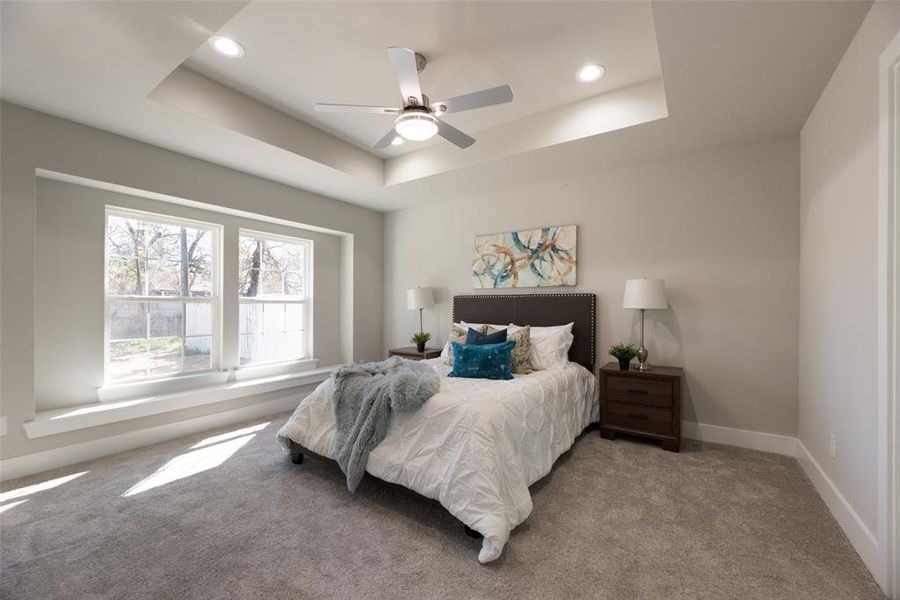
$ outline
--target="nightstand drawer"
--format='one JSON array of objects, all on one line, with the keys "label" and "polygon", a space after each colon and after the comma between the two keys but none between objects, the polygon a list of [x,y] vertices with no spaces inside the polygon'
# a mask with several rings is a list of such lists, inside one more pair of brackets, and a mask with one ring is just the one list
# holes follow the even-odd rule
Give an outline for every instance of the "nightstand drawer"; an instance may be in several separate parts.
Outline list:
[{"label": "nightstand drawer", "polygon": [[670,382],[644,380],[628,377],[608,377],[606,381],[607,398],[611,401],[630,403],[657,407],[668,408],[672,407],[672,386]]},{"label": "nightstand drawer", "polygon": [[605,425],[620,427],[642,432],[668,435],[673,433],[672,424],[673,416],[670,409],[609,401],[606,405]]}]

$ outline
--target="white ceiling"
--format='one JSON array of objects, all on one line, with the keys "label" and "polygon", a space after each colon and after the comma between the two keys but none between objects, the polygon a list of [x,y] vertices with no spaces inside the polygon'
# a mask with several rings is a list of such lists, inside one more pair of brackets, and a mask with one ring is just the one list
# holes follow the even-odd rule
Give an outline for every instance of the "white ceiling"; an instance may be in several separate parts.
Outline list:
[{"label": "white ceiling", "polygon": [[[245,47],[245,56],[238,60],[223,57],[204,44],[185,63],[188,68],[310,123],[367,150],[393,126],[391,115],[317,113],[312,110],[316,101],[401,106],[401,94],[384,50],[388,46],[404,46],[425,54],[429,63],[420,78],[424,92],[434,101],[508,83],[514,91],[515,102],[445,117],[448,122],[470,134],[559,106],[661,76],[650,2],[633,0],[628,2],[380,2],[375,9],[371,3],[345,2],[251,3],[218,31],[237,40]],[[578,83],[573,75],[580,66],[592,62],[606,65],[607,75],[595,83]],[[378,153],[382,156],[393,156],[445,141],[437,138],[429,142],[409,143]]]},{"label": "white ceiling", "polygon": [[[423,37],[400,39],[387,18],[398,6],[373,1],[348,7],[344,3],[146,2],[37,2],[6,0],[0,3],[0,98],[273,180],[381,210],[550,179],[623,162],[646,160],[674,153],[797,133],[868,9],[870,2],[763,2],[673,1],[652,3],[652,18],[664,84],[668,118],[513,152],[498,152],[499,145],[530,133],[534,121],[521,115],[569,110],[558,104],[581,98],[588,88],[574,83],[573,71],[583,60],[596,60],[610,67],[609,76],[594,86],[597,92],[639,81],[651,61],[645,48],[627,68],[620,62],[631,58],[594,40],[607,55],[591,57],[588,20],[607,36],[615,33],[604,29],[614,13],[637,28],[643,3],[625,6],[601,2],[469,3],[425,2],[402,4],[419,15],[408,25]],[[299,117],[309,101],[388,102],[397,97],[383,49],[393,44],[414,46],[433,60],[422,78],[432,96],[459,93],[508,81],[518,95],[514,103],[447,121],[478,133],[479,143],[464,152],[439,143],[385,161],[288,116],[281,136],[296,136],[296,144],[274,144],[246,132],[151,99],[149,95],[187,60],[191,66]],[[261,64],[234,80],[209,70],[204,41],[213,33],[228,33],[233,24],[252,28],[235,35],[248,50],[245,59],[284,47],[302,49],[303,54]],[[332,16],[331,39],[317,17],[298,25],[296,36],[318,36],[319,46],[291,40],[291,22],[309,11],[342,13],[344,21]],[[368,145],[378,126],[367,120],[337,134]],[[384,186],[380,174],[404,173],[395,184]],[[248,103],[205,107],[223,113]],[[421,163],[436,167],[409,177]],[[314,121],[323,130],[345,125]],[[270,29],[254,30],[273,18]],[[290,77],[293,65],[303,77]],[[533,58],[516,62],[523,52]],[[564,48],[574,53],[567,63]]]}]

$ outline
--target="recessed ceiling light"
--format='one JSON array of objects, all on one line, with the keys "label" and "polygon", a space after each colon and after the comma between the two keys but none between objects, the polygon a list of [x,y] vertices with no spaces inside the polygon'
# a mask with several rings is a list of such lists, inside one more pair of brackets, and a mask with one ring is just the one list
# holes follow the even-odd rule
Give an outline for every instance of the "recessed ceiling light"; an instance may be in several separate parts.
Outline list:
[{"label": "recessed ceiling light", "polygon": [[396,146],[398,146],[404,144],[404,139],[398,135],[392,140],[391,145]]},{"label": "recessed ceiling light", "polygon": [[576,74],[576,79],[580,82],[590,82],[598,80],[605,74],[605,69],[602,65],[596,64],[589,64],[580,68]]},{"label": "recessed ceiling light", "polygon": [[244,55],[244,50],[241,45],[231,38],[222,36],[213,36],[209,38],[209,43],[213,50],[224,56],[235,58],[240,57]]}]

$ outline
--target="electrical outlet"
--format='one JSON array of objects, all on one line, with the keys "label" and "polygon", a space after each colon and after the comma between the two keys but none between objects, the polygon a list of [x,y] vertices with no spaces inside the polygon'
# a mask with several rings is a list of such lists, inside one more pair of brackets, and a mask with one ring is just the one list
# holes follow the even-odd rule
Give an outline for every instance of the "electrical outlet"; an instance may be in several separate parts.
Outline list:
[{"label": "electrical outlet", "polygon": [[837,457],[837,435],[833,432],[829,432],[829,449],[831,457],[834,461]]},{"label": "electrical outlet", "polygon": [[7,417],[3,416],[4,417],[0,417],[0,436],[5,436],[7,433]]}]

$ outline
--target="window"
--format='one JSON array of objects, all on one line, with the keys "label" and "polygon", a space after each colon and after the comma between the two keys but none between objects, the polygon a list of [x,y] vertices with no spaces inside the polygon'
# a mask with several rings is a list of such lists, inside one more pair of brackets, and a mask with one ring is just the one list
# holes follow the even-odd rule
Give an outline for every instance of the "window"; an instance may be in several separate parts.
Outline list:
[{"label": "window", "polygon": [[108,208],[106,223],[106,380],[112,382],[160,377],[211,370],[217,366],[218,280],[218,226],[185,221],[143,213]]},{"label": "window", "polygon": [[297,360],[309,357],[312,353],[309,319],[311,268],[311,241],[246,231],[241,231],[239,242],[239,300],[240,304],[239,349],[241,365]]},{"label": "window", "polygon": [[[110,384],[113,396],[120,389],[161,385],[159,379],[207,372],[209,377],[241,367],[265,364],[264,371],[273,372],[299,368],[297,362],[313,358],[311,302],[313,241],[246,229],[229,229],[233,225],[204,223],[108,206],[106,218],[106,338],[105,380]],[[222,256],[235,256],[239,261],[226,272],[222,270]],[[241,376],[256,377],[261,371],[255,368],[243,372]],[[229,289],[229,300],[223,307],[221,288]],[[237,291],[237,306],[230,300]]]}]

